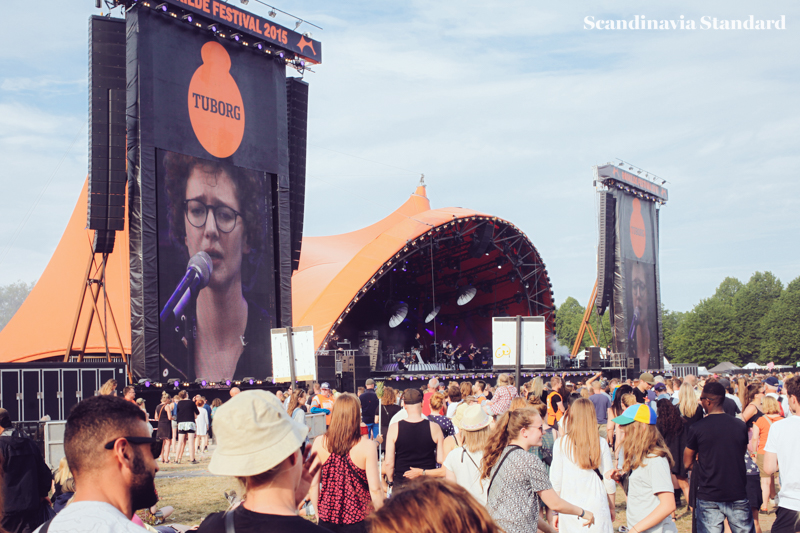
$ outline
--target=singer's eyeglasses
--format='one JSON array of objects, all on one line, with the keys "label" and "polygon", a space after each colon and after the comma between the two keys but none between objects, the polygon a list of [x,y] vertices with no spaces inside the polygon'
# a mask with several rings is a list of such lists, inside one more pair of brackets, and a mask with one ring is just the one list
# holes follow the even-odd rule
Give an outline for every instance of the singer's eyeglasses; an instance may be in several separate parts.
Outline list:
[{"label": "singer's eyeglasses", "polygon": [[240,213],[229,207],[223,205],[217,206],[207,205],[198,200],[185,200],[183,203],[187,219],[192,226],[198,228],[203,228],[206,223],[209,210],[213,211],[216,226],[222,233],[230,233],[235,228],[237,218],[242,216]]}]

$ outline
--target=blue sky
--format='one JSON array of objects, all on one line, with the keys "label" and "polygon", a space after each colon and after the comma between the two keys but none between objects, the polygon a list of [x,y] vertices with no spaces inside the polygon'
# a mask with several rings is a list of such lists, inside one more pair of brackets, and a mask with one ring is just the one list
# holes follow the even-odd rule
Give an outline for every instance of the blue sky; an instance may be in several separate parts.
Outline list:
[{"label": "blue sky", "polygon": [[[679,1],[645,3],[628,1],[578,2],[323,2],[310,0],[275,5],[325,28],[301,27],[323,43],[324,62],[306,75],[310,92],[306,235],[322,235],[351,231],[380,219],[407,199],[424,172],[432,207],[459,206],[472,208],[507,219],[526,232],[546,262],[558,303],[571,295],[585,304],[596,276],[597,221],[591,166],[621,158],[667,179],[671,199],[661,212],[661,296],[667,308],[684,311],[711,294],[726,275],[746,281],[755,270],[771,270],[785,283],[800,275],[800,195],[796,192],[800,162],[800,6],[793,2]],[[92,0],[45,1],[4,5],[4,19],[31,22],[5,25],[0,44],[0,284],[35,280],[43,271],[71,213],[87,171],[87,17],[98,13]],[[601,31],[584,29],[584,17],[632,20],[635,14],[652,19],[729,19],[786,17],[785,31]],[[269,9],[252,0],[247,8],[264,17]],[[279,15],[277,22],[293,29],[293,20]]]}]

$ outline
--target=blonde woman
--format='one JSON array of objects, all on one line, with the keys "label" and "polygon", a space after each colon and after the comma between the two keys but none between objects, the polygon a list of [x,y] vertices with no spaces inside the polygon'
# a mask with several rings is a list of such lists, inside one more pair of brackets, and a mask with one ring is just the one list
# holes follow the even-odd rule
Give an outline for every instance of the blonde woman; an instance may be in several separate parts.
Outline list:
[{"label": "blonde woman", "polygon": [[763,416],[758,416],[755,420],[752,427],[753,435],[751,443],[753,442],[756,453],[756,461],[759,470],[762,495],[762,505],[760,511],[763,513],[768,513],[768,504],[770,499],[775,497],[775,491],[774,476],[765,472],[764,467],[765,447],[770,429],[773,423],[784,419],[780,414],[780,405],[776,399],[770,396],[764,396],[761,401]]},{"label": "blonde woman", "polygon": [[594,522],[594,514],[589,510],[583,509],[564,500],[553,490],[543,463],[528,451],[541,443],[543,421],[537,410],[529,408],[506,412],[500,419],[491,434],[484,450],[484,456],[481,465],[481,478],[486,483],[487,501],[487,510],[500,527],[508,533],[535,531],[539,529],[545,533],[554,533],[554,529],[539,517],[539,505],[531,505],[538,494],[546,506],[562,514],[576,515],[583,520],[584,525],[590,527]]},{"label": "blonde woman", "polygon": [[99,391],[99,395],[109,395],[116,396],[116,390],[119,383],[114,379],[109,379],[104,383]]},{"label": "blonde woman", "polygon": [[686,431],[694,423],[703,418],[703,410],[700,406],[695,390],[688,381],[685,381],[679,390],[679,395],[678,408],[686,424]]},{"label": "blonde woman", "polygon": [[66,456],[60,460],[59,466],[54,476],[54,493],[52,497],[53,505],[53,510],[57,513],[61,511],[68,503],[75,491],[75,484],[73,476],[69,468]]},{"label": "blonde woman", "polygon": [[163,391],[160,405],[156,406],[155,415],[157,422],[157,439],[162,440],[162,452],[160,456],[162,463],[169,463],[171,443],[172,441],[172,398],[169,393]]},{"label": "blonde woman", "polygon": [[[593,513],[595,518],[595,524],[591,529],[600,533],[612,533],[614,529],[616,483],[611,477],[614,469],[610,450],[605,439],[601,438],[597,427],[595,410],[591,401],[583,397],[573,402],[563,420],[564,435],[555,441],[553,452],[553,457],[549,475],[553,488],[561,497]],[[559,518],[557,524],[558,530],[563,533],[576,533],[584,531],[583,521],[573,516],[566,515]]]},{"label": "blonde woman", "polygon": [[617,479],[625,472],[629,472],[628,501],[626,517],[628,530],[633,533],[677,533],[677,528],[671,516],[676,509],[673,486],[670,469],[673,462],[670,452],[656,426],[657,415],[648,405],[636,404],[629,407],[613,421],[618,425],[624,427],[625,435],[622,445],[624,459],[622,470],[615,470],[613,476]]},{"label": "blonde woman", "polygon": [[447,455],[443,464],[445,471],[445,478],[463,487],[483,505],[486,506],[486,496],[485,485],[481,480],[480,466],[483,456],[483,450],[488,440],[492,418],[482,408],[479,404],[473,404],[467,408],[461,422],[461,433],[464,443],[459,447],[453,450]]}]

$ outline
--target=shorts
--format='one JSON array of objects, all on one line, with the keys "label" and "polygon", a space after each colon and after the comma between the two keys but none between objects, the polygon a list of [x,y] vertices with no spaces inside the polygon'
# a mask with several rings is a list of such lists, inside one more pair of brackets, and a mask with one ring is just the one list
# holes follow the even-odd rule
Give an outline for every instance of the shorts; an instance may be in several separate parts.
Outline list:
[{"label": "shorts", "polygon": [[776,512],[776,519],[771,530],[774,533],[791,533],[800,531],[800,512],[781,507],[779,506]]},{"label": "shorts", "polygon": [[751,509],[759,509],[763,504],[763,497],[760,482],[760,477],[756,475],[748,475],[746,478],[746,493]]},{"label": "shorts", "polygon": [[192,434],[196,433],[196,424],[193,422],[179,422],[178,425],[178,434]]},{"label": "shorts", "polygon": [[764,468],[764,459],[765,455],[760,453],[756,455],[756,461],[759,471],[760,477],[763,478],[771,478],[772,476],[765,473]]}]

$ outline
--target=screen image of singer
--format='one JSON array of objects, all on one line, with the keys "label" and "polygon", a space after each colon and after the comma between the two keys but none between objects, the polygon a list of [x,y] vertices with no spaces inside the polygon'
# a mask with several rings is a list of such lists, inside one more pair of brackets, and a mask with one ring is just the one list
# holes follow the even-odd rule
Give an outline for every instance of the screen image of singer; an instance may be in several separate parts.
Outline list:
[{"label": "screen image of singer", "polygon": [[265,174],[234,166],[224,160],[203,159],[158,149],[157,154],[159,309],[164,309],[187,270],[187,264],[207,254],[211,261],[210,276],[195,294],[190,294],[178,313],[165,312],[160,330],[162,364],[170,369],[169,375],[191,380],[200,378],[210,381],[221,381],[249,376],[268,376],[271,362],[269,330],[274,327],[274,285],[272,263],[272,233],[269,227],[270,188]]}]

